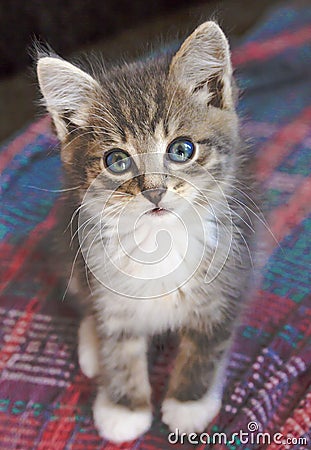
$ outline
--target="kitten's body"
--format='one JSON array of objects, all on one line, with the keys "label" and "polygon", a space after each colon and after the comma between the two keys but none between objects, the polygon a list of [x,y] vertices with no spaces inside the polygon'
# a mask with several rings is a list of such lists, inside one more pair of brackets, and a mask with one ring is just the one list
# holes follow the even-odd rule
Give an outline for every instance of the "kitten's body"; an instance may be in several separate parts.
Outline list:
[{"label": "kitten's body", "polygon": [[[249,216],[254,206],[250,191],[250,173],[247,168],[245,146],[240,140],[234,98],[229,51],[225,37],[216,24],[207,21],[188,38],[175,56],[127,65],[110,71],[95,74],[95,78],[59,59],[46,57],[39,60],[38,72],[41,88],[61,141],[67,188],[79,186],[76,190],[68,190],[66,211],[72,226],[72,259],[75,263],[69,278],[74,279],[86,308],[86,317],[82,322],[79,335],[79,359],[82,370],[89,377],[97,376],[98,395],[94,405],[94,419],[100,434],[115,441],[131,440],[149,428],[151,421],[150,391],[146,359],[148,337],[169,330],[179,331],[181,338],[180,349],[163,406],[163,420],[172,430],[200,433],[220,409],[226,358],[236,318],[239,313],[247,287],[250,267],[249,245],[253,227]],[[117,174],[104,165],[112,149],[126,151],[131,161],[130,169]],[[193,144],[196,152],[180,164],[168,159],[175,140],[183,146]]]}]

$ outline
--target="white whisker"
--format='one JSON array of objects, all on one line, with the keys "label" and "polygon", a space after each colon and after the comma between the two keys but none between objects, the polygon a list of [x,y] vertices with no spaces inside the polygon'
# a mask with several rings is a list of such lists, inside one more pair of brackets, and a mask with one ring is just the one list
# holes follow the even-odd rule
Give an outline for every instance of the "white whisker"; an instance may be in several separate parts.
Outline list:
[{"label": "white whisker", "polygon": [[30,188],[36,190],[47,192],[55,193],[59,193],[71,191],[79,189],[81,186],[81,185],[69,188],[61,189],[48,189],[42,188],[35,186],[30,185],[26,185],[23,187]]}]

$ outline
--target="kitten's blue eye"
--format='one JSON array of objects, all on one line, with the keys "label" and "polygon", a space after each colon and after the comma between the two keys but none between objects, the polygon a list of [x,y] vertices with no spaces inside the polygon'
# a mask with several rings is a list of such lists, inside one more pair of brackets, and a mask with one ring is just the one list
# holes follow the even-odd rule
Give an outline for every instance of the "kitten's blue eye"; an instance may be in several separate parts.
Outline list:
[{"label": "kitten's blue eye", "polygon": [[190,140],[181,138],[172,142],[169,146],[167,151],[169,157],[173,162],[182,163],[186,162],[193,156],[194,152],[194,145]]},{"label": "kitten's blue eye", "polygon": [[122,173],[126,171],[130,168],[131,164],[131,159],[130,157],[125,151],[116,149],[118,150],[111,151],[106,157],[105,160],[107,168],[114,173]]}]

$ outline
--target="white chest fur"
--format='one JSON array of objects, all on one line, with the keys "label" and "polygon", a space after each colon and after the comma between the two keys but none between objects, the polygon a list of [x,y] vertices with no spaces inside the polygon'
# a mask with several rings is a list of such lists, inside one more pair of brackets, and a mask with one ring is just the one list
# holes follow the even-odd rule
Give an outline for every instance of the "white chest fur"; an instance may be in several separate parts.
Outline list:
[{"label": "white chest fur", "polygon": [[215,226],[213,222],[202,222],[199,217],[192,216],[177,219],[173,214],[167,213],[166,217],[143,217],[135,226],[125,221],[119,221],[117,229],[112,233],[105,235],[97,231],[90,234],[85,241],[84,255],[88,266],[99,283],[113,293],[119,296],[137,300],[163,298],[174,293],[175,291],[188,284],[200,267],[206,254],[206,247],[213,246],[215,238]]},{"label": "white chest fur", "polygon": [[206,257],[206,246],[212,247],[215,241],[215,226],[213,222],[206,222],[203,229],[201,222],[197,223],[193,219],[190,224],[180,224],[168,217],[165,221],[156,217],[153,221],[149,220],[136,229],[136,235],[123,231],[109,240],[109,248],[105,247],[104,254],[98,247],[95,252],[97,260],[92,261],[97,282],[94,290],[99,308],[103,308],[103,313],[111,317],[108,322],[111,332],[124,328],[125,323],[130,330],[155,333],[175,328],[186,322],[188,317],[196,307],[196,301],[194,291],[203,280],[201,267]]}]

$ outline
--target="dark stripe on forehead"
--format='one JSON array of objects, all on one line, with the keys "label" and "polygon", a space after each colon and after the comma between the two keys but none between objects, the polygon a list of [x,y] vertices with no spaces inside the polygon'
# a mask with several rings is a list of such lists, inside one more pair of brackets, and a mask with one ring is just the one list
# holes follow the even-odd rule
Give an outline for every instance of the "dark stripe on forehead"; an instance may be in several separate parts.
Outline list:
[{"label": "dark stripe on forehead", "polygon": [[125,142],[126,140],[126,134],[125,130],[127,129],[132,133],[135,138],[136,136],[136,131],[133,125],[128,121],[123,113],[123,110],[120,103],[117,93],[112,91],[111,89],[108,89],[109,103],[110,108],[109,108],[114,116],[116,121],[119,125],[118,130],[120,134],[122,141]]},{"label": "dark stripe on forehead", "polygon": [[163,120],[163,126],[164,132],[164,136],[167,137],[169,133],[168,125],[168,121],[167,120]]},{"label": "dark stripe on forehead", "polygon": [[141,91],[140,93],[139,88],[138,86],[138,93],[134,95],[134,99],[132,99],[131,117],[137,128],[139,130],[142,124],[145,124],[147,119],[150,117],[150,105],[152,100],[152,96],[151,98],[149,93],[146,88],[145,96],[141,95]]},{"label": "dark stripe on forehead", "polygon": [[163,91],[163,87],[159,84],[157,84],[156,87],[156,92],[154,97],[155,107],[155,112],[151,120],[150,127],[151,125],[151,131],[154,132],[157,124],[159,123],[161,118],[163,117],[163,113],[165,105],[165,99]]},{"label": "dark stripe on forehead", "polygon": [[180,135],[184,135],[185,123],[184,119],[183,121],[182,119],[178,124],[176,128],[175,129],[176,137],[179,137]]},{"label": "dark stripe on forehead", "polygon": [[116,140],[118,141],[126,142],[126,135],[124,127],[122,127],[119,118],[117,117],[118,111],[118,106],[110,99],[108,99],[108,94],[105,104],[105,106],[102,110],[98,107],[95,108],[96,114],[92,114],[92,110],[90,116],[89,123],[93,128],[96,135],[103,139],[105,143],[113,144]]}]

